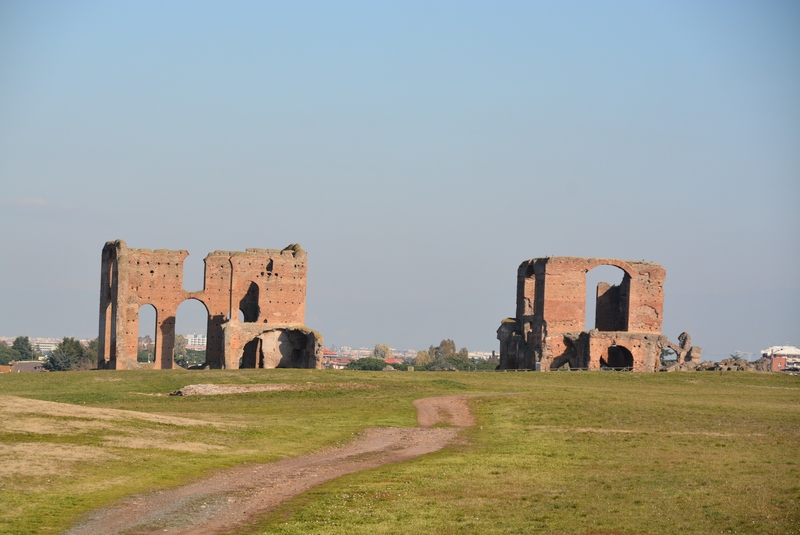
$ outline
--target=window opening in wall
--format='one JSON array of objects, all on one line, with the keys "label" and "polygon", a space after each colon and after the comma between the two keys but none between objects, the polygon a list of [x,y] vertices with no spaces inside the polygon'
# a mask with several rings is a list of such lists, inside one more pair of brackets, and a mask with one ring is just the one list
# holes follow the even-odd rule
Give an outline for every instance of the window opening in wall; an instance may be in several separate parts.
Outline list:
[{"label": "window opening in wall", "polygon": [[584,330],[588,331],[595,328],[601,331],[627,331],[628,300],[629,284],[624,284],[626,278],[629,280],[624,270],[615,266],[607,265],[601,265],[590,270],[586,275],[586,304]]},{"label": "window opening in wall", "polygon": [[184,259],[183,266],[183,290],[189,292],[201,291],[204,289],[205,271],[205,266],[204,259],[199,255],[190,255]]},{"label": "window opening in wall", "polygon": [[146,304],[139,307],[138,318],[138,335],[137,362],[144,363],[153,363],[155,359],[156,325],[157,312],[154,306],[150,304]]},{"label": "window opening in wall", "polygon": [[175,341],[173,359],[174,363],[182,368],[193,369],[203,368],[206,363],[207,327],[209,314],[204,304],[196,299],[188,299],[179,306],[176,313],[175,328]]},{"label": "window opening in wall", "polygon": [[239,309],[241,313],[240,317],[240,321],[249,323],[258,321],[258,319],[260,312],[258,301],[259,301],[259,290],[258,285],[254,282],[250,282],[247,293],[241,300],[239,304]]},{"label": "window opening in wall", "polygon": [[671,361],[673,362],[677,362],[678,358],[677,354],[672,348],[668,347],[662,347],[660,354],[660,362],[662,366]]}]

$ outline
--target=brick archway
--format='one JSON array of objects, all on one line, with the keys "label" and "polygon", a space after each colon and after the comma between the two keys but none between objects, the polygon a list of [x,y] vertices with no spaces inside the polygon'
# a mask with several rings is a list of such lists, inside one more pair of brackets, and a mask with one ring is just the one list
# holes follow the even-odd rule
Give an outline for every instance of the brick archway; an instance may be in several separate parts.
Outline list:
[{"label": "brick archway", "polygon": [[601,366],[615,370],[622,371],[629,371],[633,370],[634,364],[634,357],[630,350],[622,345],[613,344],[607,348],[607,359],[601,358],[600,362]]}]

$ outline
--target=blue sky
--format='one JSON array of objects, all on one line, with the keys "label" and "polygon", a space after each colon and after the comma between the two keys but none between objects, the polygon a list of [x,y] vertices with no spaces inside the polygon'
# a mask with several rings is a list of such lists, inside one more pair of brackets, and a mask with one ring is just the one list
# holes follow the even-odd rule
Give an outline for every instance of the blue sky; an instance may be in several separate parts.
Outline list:
[{"label": "blue sky", "polygon": [[[133,247],[188,249],[187,289],[200,289],[203,256],[214,249],[279,248],[298,241],[309,253],[307,323],[325,334],[327,344],[359,346],[386,343],[399,348],[422,348],[448,337],[473,350],[492,350],[499,320],[514,313],[516,267],[525,259],[551,255],[600,256],[660,262],[667,270],[664,332],[674,339],[686,329],[711,359],[800,340],[800,8],[793,2],[69,2],[8,1],[0,4],[0,229],[0,335],[96,337],[100,257],[104,241],[120,238]],[[179,310],[178,330],[203,330],[197,315]]]}]

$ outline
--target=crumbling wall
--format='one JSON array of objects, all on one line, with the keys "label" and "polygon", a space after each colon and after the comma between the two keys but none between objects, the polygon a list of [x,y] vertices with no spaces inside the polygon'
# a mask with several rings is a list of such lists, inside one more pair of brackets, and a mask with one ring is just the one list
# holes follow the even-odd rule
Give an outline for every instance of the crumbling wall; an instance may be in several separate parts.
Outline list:
[{"label": "crumbling wall", "polygon": [[535,357],[532,351],[527,346],[524,335],[520,332],[520,323],[513,318],[506,318],[501,324],[497,332],[497,337],[500,342],[500,362],[497,369],[532,369],[535,365]]},{"label": "crumbling wall", "polygon": [[[660,365],[660,350],[668,341],[661,333],[663,318],[663,286],[666,274],[663,267],[655,263],[604,258],[546,257],[525,261],[519,266],[517,274],[517,317],[504,320],[499,330],[501,369],[517,368],[534,369],[538,363],[542,370],[558,369],[567,364],[572,369],[629,369],[635,371],[656,371]],[[619,286],[601,282],[596,291],[595,326],[585,326],[586,298],[586,275],[591,269],[604,265],[616,266],[625,273]],[[695,348],[695,355],[700,355],[700,348]]]},{"label": "crumbling wall", "polygon": [[[189,252],[181,250],[175,251],[163,249],[129,249],[122,240],[106,243],[102,257],[100,329],[98,368],[112,367],[121,369],[156,368],[173,368],[174,328],[176,311],[181,302],[189,298],[183,290],[183,262]],[[147,304],[153,305],[156,311],[155,363],[137,363],[139,311],[140,307]]]},{"label": "crumbling wall", "polygon": [[268,325],[230,322],[223,327],[225,339],[226,369],[253,368],[310,368],[323,369],[323,340],[320,334],[303,325]]},{"label": "crumbling wall", "polygon": [[[206,362],[212,368],[227,367],[224,325],[239,323],[240,310],[246,323],[303,326],[305,311],[307,256],[299,245],[293,244],[283,249],[248,249],[244,252],[216,251],[205,257],[204,289],[197,292],[186,292],[183,288],[183,263],[189,252],[167,250],[131,249],[121,240],[106,243],[102,254],[98,367],[107,369],[172,368],[175,331],[175,318],[178,306],[187,299],[195,299],[203,303],[208,312]],[[148,303],[156,308],[155,363],[137,363],[139,308]]]}]

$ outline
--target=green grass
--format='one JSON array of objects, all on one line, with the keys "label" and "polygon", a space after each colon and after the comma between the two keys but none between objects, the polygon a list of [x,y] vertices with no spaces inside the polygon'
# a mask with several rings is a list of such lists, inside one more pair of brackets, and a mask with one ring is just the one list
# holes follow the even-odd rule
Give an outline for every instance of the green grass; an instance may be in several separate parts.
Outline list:
[{"label": "green grass", "polygon": [[[701,372],[697,373],[643,374],[603,372],[559,373],[505,373],[361,372],[294,370],[82,372],[0,375],[0,393],[92,407],[123,409],[206,420],[216,425],[185,426],[126,419],[107,422],[100,429],[78,427],[86,418],[51,418],[54,427],[72,422],[78,426],[67,432],[33,432],[0,426],[3,449],[49,447],[102,452],[103,458],[65,460],[48,473],[17,474],[0,480],[0,533],[57,533],[87,511],[125,495],[183,484],[214,470],[245,462],[266,462],[347,440],[366,426],[415,426],[414,398],[436,395],[471,393],[509,393],[470,400],[479,424],[463,433],[469,441],[412,461],[354,474],[318,487],[281,507],[245,533],[622,533],[762,533],[777,534],[800,533],[800,379],[776,374]],[[159,397],[142,394],[170,392],[190,383],[356,383],[380,388],[268,392],[221,396]],[[158,439],[152,447],[135,447],[127,442],[140,437]],[[173,451],[165,445],[198,444],[198,451]],[[49,425],[47,418],[39,418],[40,427]]]}]

